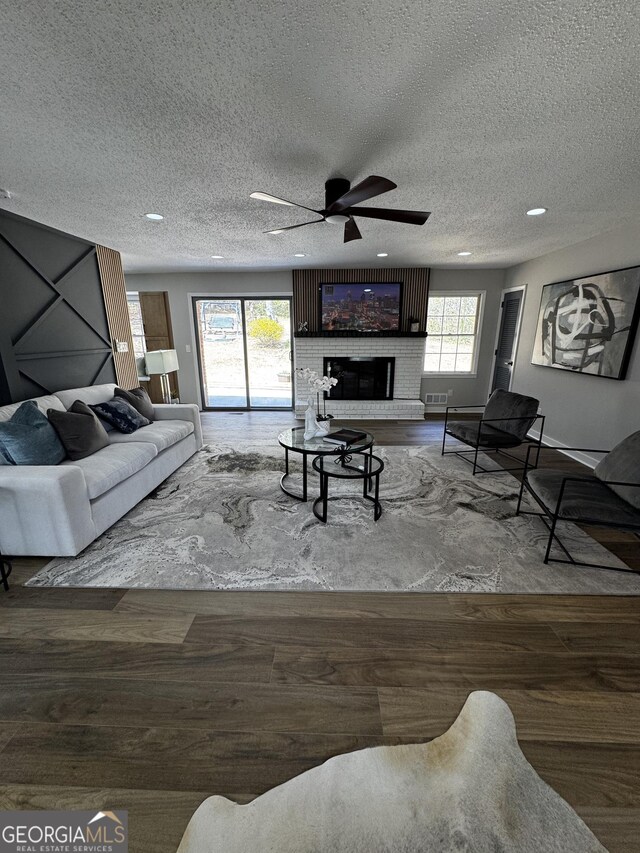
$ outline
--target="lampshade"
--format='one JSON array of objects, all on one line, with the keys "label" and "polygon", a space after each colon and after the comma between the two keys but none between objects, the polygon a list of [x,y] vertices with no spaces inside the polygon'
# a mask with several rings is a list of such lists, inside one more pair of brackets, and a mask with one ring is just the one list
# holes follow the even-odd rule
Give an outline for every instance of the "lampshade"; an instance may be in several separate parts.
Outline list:
[{"label": "lampshade", "polygon": [[177,352],[171,348],[167,350],[162,350],[150,351],[145,354],[146,369],[148,375],[166,374],[179,370]]}]

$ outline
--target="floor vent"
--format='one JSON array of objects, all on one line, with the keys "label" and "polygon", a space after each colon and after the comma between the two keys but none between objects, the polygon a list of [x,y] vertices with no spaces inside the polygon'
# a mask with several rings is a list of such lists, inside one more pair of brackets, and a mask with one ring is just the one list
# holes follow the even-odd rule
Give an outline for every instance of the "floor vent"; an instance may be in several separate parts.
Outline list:
[{"label": "floor vent", "polygon": [[446,404],[448,401],[448,393],[427,393],[425,398],[425,402],[427,405],[432,404]]}]

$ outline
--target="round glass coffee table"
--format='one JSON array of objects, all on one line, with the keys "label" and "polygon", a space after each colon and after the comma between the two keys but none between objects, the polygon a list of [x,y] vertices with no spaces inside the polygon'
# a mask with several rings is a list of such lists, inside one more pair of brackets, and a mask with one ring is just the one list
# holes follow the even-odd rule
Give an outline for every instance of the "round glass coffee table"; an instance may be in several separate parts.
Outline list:
[{"label": "round glass coffee table", "polygon": [[[285,451],[285,473],[281,476],[280,484],[281,490],[291,497],[301,501],[307,501],[308,461],[308,456],[336,456],[358,453],[368,450],[371,456],[373,451],[374,437],[366,432],[364,438],[347,446],[328,443],[321,437],[304,440],[304,427],[296,427],[282,431],[278,437],[278,441]],[[302,494],[294,492],[285,487],[285,483],[290,476],[289,467],[289,452],[302,454]]]}]

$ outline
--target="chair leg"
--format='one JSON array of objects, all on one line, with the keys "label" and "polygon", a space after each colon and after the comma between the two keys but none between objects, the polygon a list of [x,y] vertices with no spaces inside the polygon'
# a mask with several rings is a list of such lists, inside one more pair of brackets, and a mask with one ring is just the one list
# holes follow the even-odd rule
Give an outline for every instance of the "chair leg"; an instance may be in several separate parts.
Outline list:
[{"label": "chair leg", "polygon": [[525,486],[525,480],[523,475],[521,482],[521,485],[519,493],[517,505],[516,510],[516,515],[520,514],[521,505]]},{"label": "chair leg", "polygon": [[477,461],[478,457],[479,447],[480,446],[476,445],[475,450],[473,468],[472,475],[474,476],[476,475],[477,467]]},{"label": "chair leg", "polygon": [[11,562],[7,560],[0,554],[0,586],[2,586],[7,593],[9,590],[8,578],[12,571],[12,566]]},{"label": "chair leg", "polygon": [[555,534],[555,530],[557,522],[557,518],[558,517],[554,516],[551,523],[550,528],[550,533],[545,554],[544,560],[543,562],[548,565],[550,553],[553,541]]},{"label": "chair leg", "polygon": [[445,451],[445,445],[447,432],[446,434],[446,423],[445,426],[443,433],[443,438],[441,451],[441,455],[444,455]]}]

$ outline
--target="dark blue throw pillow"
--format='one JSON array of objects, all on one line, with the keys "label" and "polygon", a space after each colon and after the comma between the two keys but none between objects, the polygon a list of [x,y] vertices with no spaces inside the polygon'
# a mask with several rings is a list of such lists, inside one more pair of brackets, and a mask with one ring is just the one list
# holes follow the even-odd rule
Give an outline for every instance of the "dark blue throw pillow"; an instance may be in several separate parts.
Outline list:
[{"label": "dark blue throw pillow", "polygon": [[0,423],[0,453],[9,464],[18,465],[58,465],[66,456],[66,452],[54,428],[32,399],[25,402],[18,408],[10,419]]},{"label": "dark blue throw pillow", "polygon": [[139,413],[136,409],[123,399],[115,398],[107,402],[89,406],[94,412],[99,417],[110,424],[117,430],[123,433],[130,434],[142,427],[148,425],[152,422]]}]

